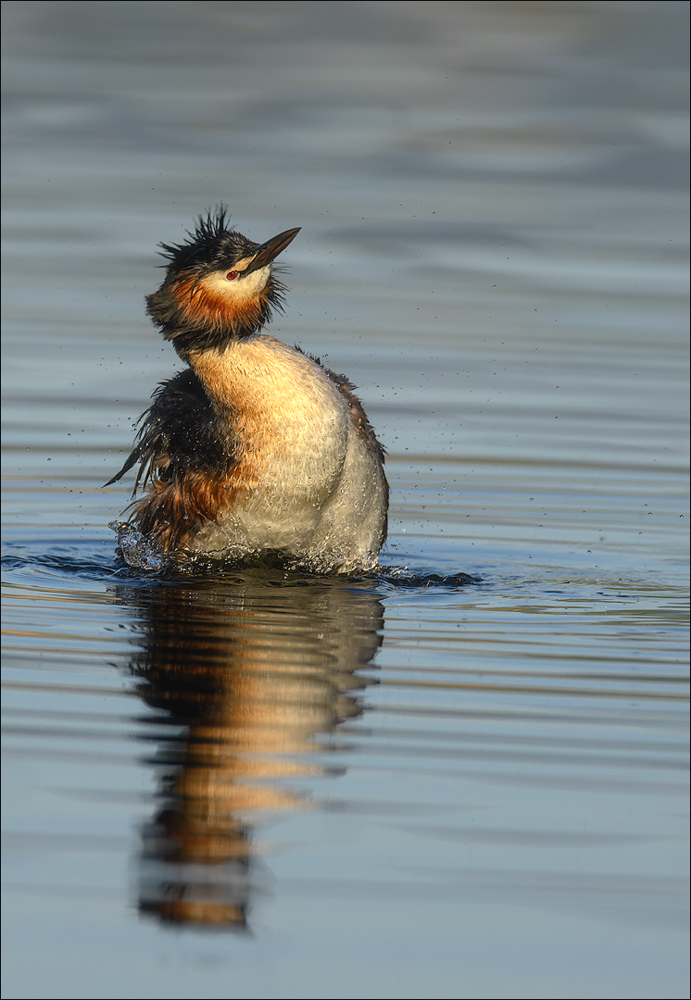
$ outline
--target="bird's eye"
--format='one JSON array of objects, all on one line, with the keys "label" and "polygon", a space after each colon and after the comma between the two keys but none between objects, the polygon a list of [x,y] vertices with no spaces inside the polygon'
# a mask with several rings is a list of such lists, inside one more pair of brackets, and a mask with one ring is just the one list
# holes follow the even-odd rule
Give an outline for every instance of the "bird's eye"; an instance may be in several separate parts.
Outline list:
[{"label": "bird's eye", "polygon": [[237,278],[239,272],[235,270],[231,270],[233,271],[228,272],[226,276],[227,280],[231,281]]}]

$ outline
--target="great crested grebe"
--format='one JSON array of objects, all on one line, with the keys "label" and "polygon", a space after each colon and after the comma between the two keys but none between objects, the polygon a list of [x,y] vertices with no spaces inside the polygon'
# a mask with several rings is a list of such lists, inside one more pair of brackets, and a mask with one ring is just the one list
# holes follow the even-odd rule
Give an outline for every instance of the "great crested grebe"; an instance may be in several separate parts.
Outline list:
[{"label": "great crested grebe", "polygon": [[165,279],[158,291],[146,297],[148,314],[188,367],[157,387],[142,420],[133,451],[109,486],[139,462],[135,487],[130,524],[115,522],[126,560],[134,565],[146,564],[123,540],[130,539],[134,529],[150,552],[179,561],[199,552],[226,560],[277,563],[317,572],[347,572],[373,569],[387,532],[388,486],[383,468],[384,452],[348,379],[325,368],[320,361],[261,332],[275,310],[283,310],[285,286],[272,274],[272,262],[294,239],[300,228],[288,230],[259,245],[230,229],[224,205],[198,219],[194,230],[181,244],[160,244],[167,262]]}]

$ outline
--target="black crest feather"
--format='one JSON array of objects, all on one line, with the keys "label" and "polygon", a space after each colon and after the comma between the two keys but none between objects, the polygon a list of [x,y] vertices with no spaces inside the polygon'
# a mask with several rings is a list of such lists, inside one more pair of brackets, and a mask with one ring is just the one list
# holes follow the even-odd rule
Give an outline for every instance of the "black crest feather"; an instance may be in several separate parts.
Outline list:
[{"label": "black crest feather", "polygon": [[193,231],[187,231],[188,239],[180,243],[160,243],[161,254],[168,262],[169,273],[178,274],[191,270],[220,269],[252,254],[259,245],[248,239],[240,233],[231,229],[229,225],[231,217],[225,204],[221,202],[213,211],[209,209],[206,214],[198,217]]}]

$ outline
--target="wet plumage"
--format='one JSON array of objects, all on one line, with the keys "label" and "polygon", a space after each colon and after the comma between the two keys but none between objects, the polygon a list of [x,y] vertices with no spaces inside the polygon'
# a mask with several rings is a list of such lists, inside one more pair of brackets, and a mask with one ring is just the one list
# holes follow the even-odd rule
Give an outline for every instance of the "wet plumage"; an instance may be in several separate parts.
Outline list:
[{"label": "wet plumage", "polygon": [[156,388],[150,408],[143,414],[134,450],[109,486],[138,464],[130,521],[153,551],[182,561],[199,552],[226,560],[273,562],[320,572],[372,569],[386,534],[388,489],[383,469],[384,453],[349,380],[324,368],[319,361],[260,332],[275,310],[283,307],[285,288],[272,272],[272,262],[300,231],[292,229],[260,245],[229,229],[224,208],[199,220],[187,242],[161,245],[167,262],[164,284],[147,299],[147,312],[189,367]]}]

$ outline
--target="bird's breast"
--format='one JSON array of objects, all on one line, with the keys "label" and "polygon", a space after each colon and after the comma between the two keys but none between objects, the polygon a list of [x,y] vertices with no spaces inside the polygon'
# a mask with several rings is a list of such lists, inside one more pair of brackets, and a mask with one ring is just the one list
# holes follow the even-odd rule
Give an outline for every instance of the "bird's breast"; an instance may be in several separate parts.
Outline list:
[{"label": "bird's breast", "polygon": [[200,379],[220,418],[230,422],[237,448],[234,482],[245,481],[247,494],[259,492],[283,501],[290,496],[292,504],[321,504],[331,493],[341,473],[345,459],[349,429],[347,410],[337,389],[318,365],[302,354],[267,336],[259,336],[243,341],[234,341],[224,349],[204,351],[190,357],[190,363]]}]

